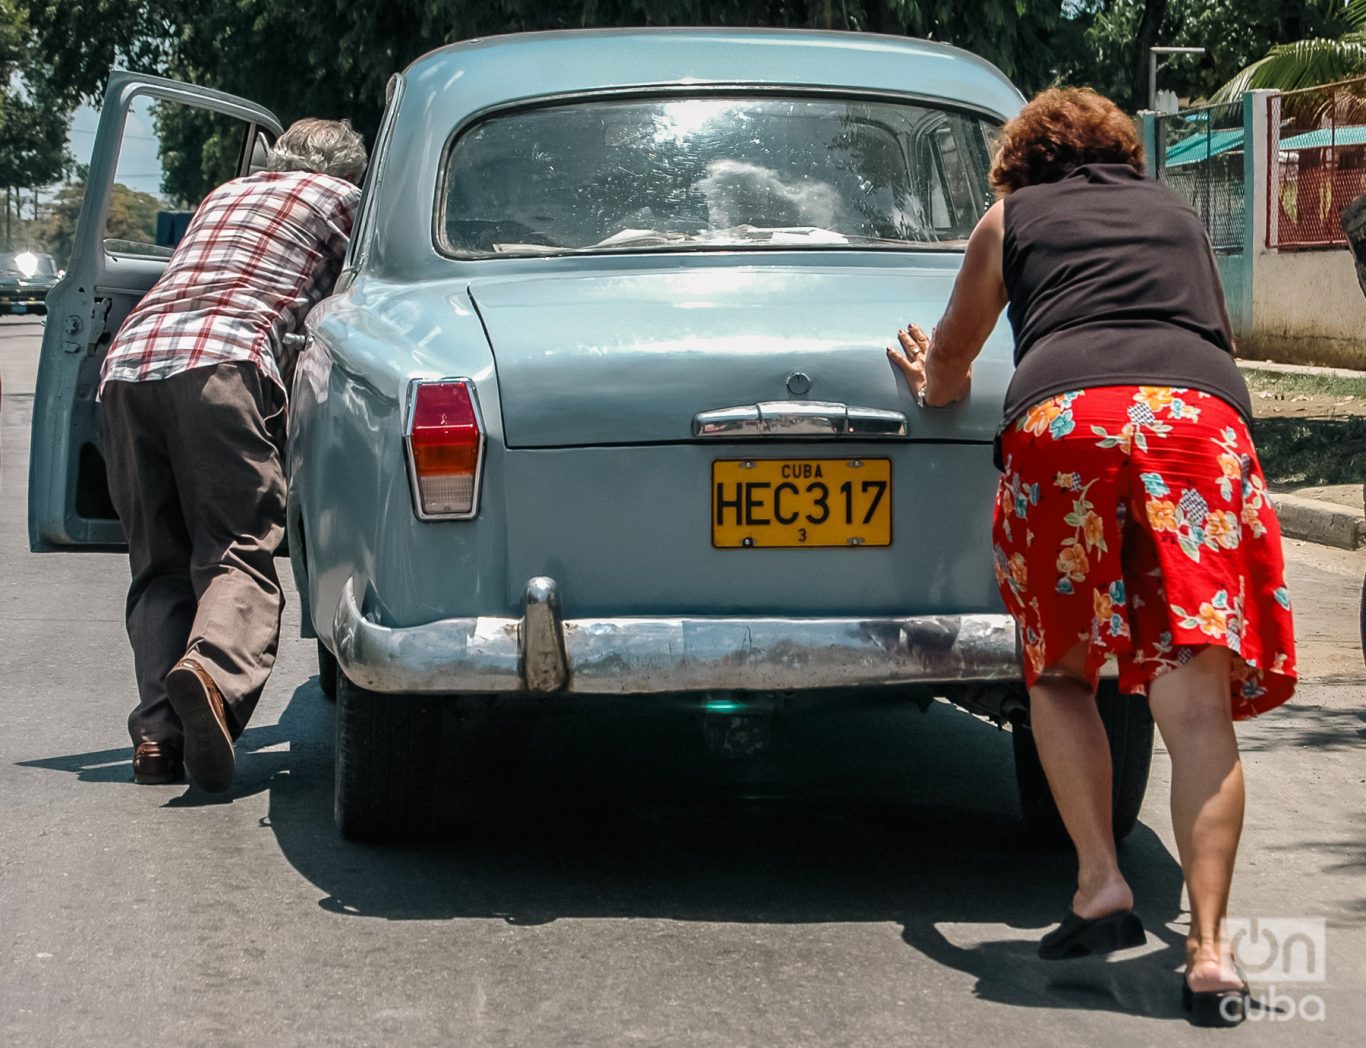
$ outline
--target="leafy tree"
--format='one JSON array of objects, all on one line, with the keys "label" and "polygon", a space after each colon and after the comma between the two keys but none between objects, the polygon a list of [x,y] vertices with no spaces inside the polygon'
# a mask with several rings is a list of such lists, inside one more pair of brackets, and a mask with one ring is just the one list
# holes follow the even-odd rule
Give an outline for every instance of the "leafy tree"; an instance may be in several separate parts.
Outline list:
[{"label": "leafy tree", "polygon": [[1336,35],[1348,28],[1346,0],[1172,0],[1175,17],[1166,29],[1172,35],[1162,41],[1181,45],[1206,46],[1209,50],[1205,60],[1173,68],[1169,75],[1186,96],[1211,97],[1220,85],[1279,44],[1309,36]]},{"label": "leafy tree", "polygon": [[154,107],[153,118],[161,149],[161,159],[164,173],[162,191],[167,198],[187,207],[194,207],[214,188],[233,177],[236,173],[246,125],[235,118],[173,103]]},{"label": "leafy tree", "polygon": [[63,185],[48,205],[41,238],[49,250],[63,265],[70,259],[74,240],[76,224],[84,198],[85,188],[84,181]]},{"label": "leafy tree", "polygon": [[1210,97],[1218,87],[1278,44],[1307,36],[1336,35],[1346,28],[1347,0],[1164,0],[1161,18],[1153,22],[1157,7],[1148,0],[1078,0],[1074,14],[1087,25],[1081,59],[1068,75],[1071,82],[1089,84],[1136,110],[1147,105],[1148,48],[1157,44],[1206,47],[1204,56],[1176,57],[1162,75],[1161,84],[1193,100]]},{"label": "leafy tree", "polygon": [[1091,85],[1135,111],[1148,105],[1148,49],[1156,44],[1206,47],[1204,56],[1175,56],[1161,75],[1161,85],[1191,99],[1206,99],[1223,83],[1277,44],[1309,35],[1336,34],[1346,26],[1344,15],[1348,0],[1161,0],[1071,0],[1066,11],[1081,27],[1082,45],[1059,57],[1066,82]]},{"label": "leafy tree", "polygon": [[[104,234],[108,238],[150,243],[155,241],[157,215],[163,205],[157,197],[130,188],[117,182],[113,187],[109,213]],[[80,179],[62,186],[48,206],[41,237],[51,253],[63,262],[70,258],[78,219],[85,196],[85,173],[83,169],[78,172]]]},{"label": "leafy tree", "polygon": [[156,197],[146,193],[134,190],[122,184],[114,184],[108,217],[105,228],[105,236],[109,238],[149,243],[155,242],[157,215],[162,208],[162,202]]},{"label": "leafy tree", "polygon": [[1271,88],[1286,91],[1325,84],[1366,74],[1366,0],[1349,0],[1344,7],[1341,3],[1335,4],[1334,19],[1302,26],[1303,36],[1293,35],[1241,70],[1219,87],[1216,98],[1233,98],[1250,89]]},{"label": "leafy tree", "polygon": [[[591,26],[702,25],[821,27],[913,35],[950,42],[992,60],[1028,94],[1055,82],[1091,84],[1134,110],[1147,105],[1148,49],[1158,43],[1207,47],[1203,59],[1179,59],[1163,74],[1163,83],[1190,97],[1203,97],[1276,45],[1308,37],[1336,38],[1351,26],[1345,15],[1362,7],[1366,0],[978,0],[710,0],[500,0],[479,4],[434,0],[392,0],[364,5],[332,0],[241,0],[208,6],[193,0],[0,0],[28,15],[56,102],[97,99],[111,65],[142,69],[252,97],[289,121],[301,116],[348,117],[373,142],[389,77],[426,51],[451,41],[496,33]],[[165,148],[166,196],[191,201],[222,176],[240,145],[237,128],[208,127],[202,119],[162,110],[157,117]],[[1347,57],[1366,50],[1366,41],[1342,40]],[[1315,47],[1315,63],[1325,69],[1327,47]]]},{"label": "leafy tree", "polygon": [[[1141,0],[1102,0],[1092,5],[1085,36],[1093,57],[1081,64],[1072,77],[1073,82],[1089,84],[1134,111],[1148,107],[1147,70],[1147,48],[1159,43],[1156,38],[1144,46],[1139,42],[1139,23],[1147,7]],[[1183,75],[1193,63],[1185,58],[1163,78],[1163,85],[1181,91]],[[1163,34],[1159,22],[1160,42],[1166,44],[1178,43],[1169,33]],[[1135,76],[1140,64],[1143,70],[1143,84],[1136,89]],[[1164,0],[1163,15],[1168,14],[1166,7],[1178,8],[1182,0],[1169,4]],[[1174,9],[1171,13],[1173,19],[1180,17]]]},{"label": "leafy tree", "polygon": [[54,96],[44,70],[33,57],[29,27],[22,10],[16,8],[14,0],[0,0],[0,187],[30,187],[50,183],[61,176],[69,160],[65,145],[70,109],[62,107]]},{"label": "leafy tree", "polygon": [[98,102],[109,69],[117,65],[154,72],[166,69],[174,47],[175,30],[170,15],[173,7],[184,6],[177,0],[0,0],[0,4],[12,4],[20,17],[26,16],[55,98],[71,108],[83,101]]},{"label": "leafy tree", "polygon": [[[96,99],[112,64],[159,73],[250,97],[270,107],[287,122],[300,116],[349,117],[370,142],[377,128],[389,77],[427,50],[458,39],[522,30],[635,25],[764,25],[845,28],[929,37],[953,43],[993,60],[1027,92],[1044,86],[1061,75],[1065,64],[1054,58],[1080,49],[1085,23],[1062,12],[1077,0],[986,0],[968,5],[955,0],[503,0],[482,4],[459,4],[444,0],[392,0],[371,4],[344,3],[339,0],[244,0],[207,6],[194,0],[0,0],[21,5],[38,31],[41,49],[65,100]],[[170,116],[161,127],[168,153],[166,193],[172,197],[195,197],[189,190],[216,177],[204,157],[216,162],[239,143]]]}]

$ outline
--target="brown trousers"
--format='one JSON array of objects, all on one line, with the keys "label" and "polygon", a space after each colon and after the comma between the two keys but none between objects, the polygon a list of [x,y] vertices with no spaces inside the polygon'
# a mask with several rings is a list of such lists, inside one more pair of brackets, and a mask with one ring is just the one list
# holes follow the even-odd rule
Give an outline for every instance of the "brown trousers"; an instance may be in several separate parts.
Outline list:
[{"label": "brown trousers", "polygon": [[250,363],[229,363],[193,369],[162,380],[107,383],[103,395],[109,490],[127,536],[132,579],[126,603],[126,625],[133,651],[140,701],[127,720],[132,740],[181,744],[182,730],[165,694],[164,676],[187,653],[197,658],[224,696],[234,737],[244,729],[275,662],[283,599],[273,558],[284,536],[286,483],[283,462],[285,416],[283,396],[275,384]]}]

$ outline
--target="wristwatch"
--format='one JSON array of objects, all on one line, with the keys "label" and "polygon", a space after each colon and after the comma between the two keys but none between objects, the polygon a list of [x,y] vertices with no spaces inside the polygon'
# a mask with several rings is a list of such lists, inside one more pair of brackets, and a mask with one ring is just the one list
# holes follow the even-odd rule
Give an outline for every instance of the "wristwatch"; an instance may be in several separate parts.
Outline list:
[{"label": "wristwatch", "polygon": [[916,402],[919,407],[923,408],[927,407],[926,400],[927,384],[920,387],[915,396]]}]

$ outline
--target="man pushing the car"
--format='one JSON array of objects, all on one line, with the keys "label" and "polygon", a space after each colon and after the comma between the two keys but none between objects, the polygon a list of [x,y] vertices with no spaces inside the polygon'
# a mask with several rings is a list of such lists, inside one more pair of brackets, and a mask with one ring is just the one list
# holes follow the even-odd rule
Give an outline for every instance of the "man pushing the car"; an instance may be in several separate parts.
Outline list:
[{"label": "man pushing the car", "polygon": [[295,359],[285,339],[335,283],[351,232],[366,155],[361,138],[346,123],[306,118],[292,125],[270,151],[267,170],[228,182],[205,197],[159,281],[126,318],[105,358],[101,383],[110,492],[128,540],[132,579],[126,603],[126,623],[134,658],[140,700],[127,721],[134,746],[134,781],[143,785],[176,782],[186,770],[200,787],[215,792],[229,789],[234,775],[234,742],[245,727],[274,664],[283,600],[273,559],[284,533],[286,484],[283,456],[287,391]]}]

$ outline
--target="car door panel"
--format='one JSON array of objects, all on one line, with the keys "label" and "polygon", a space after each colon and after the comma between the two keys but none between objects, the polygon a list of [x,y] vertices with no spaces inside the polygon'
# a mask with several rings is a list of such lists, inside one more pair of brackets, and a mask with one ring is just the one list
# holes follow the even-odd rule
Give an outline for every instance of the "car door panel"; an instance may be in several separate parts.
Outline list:
[{"label": "car door panel", "polygon": [[123,546],[123,532],[109,499],[105,479],[100,410],[96,398],[101,367],[108,345],[127,315],[161,275],[171,254],[171,246],[110,239],[105,236],[131,107],[137,99],[148,98],[159,104],[176,104],[241,121],[243,136],[234,174],[244,174],[259,167],[263,145],[283,130],[275,115],[252,102],[228,94],[152,76],[115,70],[110,75],[89,165],[84,198],[65,275],[50,293],[36,389],[29,485],[29,531],[31,548],[36,551],[64,548],[113,548]]}]

